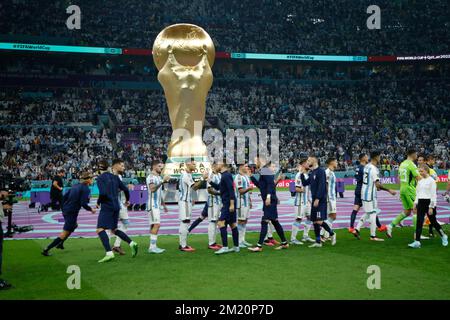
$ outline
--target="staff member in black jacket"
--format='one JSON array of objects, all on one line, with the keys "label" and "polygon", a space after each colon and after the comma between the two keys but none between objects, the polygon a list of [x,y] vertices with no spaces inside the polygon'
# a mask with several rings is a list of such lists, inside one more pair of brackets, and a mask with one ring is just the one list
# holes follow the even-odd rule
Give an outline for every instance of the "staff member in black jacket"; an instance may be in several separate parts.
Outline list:
[{"label": "staff member in black jacket", "polygon": [[63,200],[63,178],[65,174],[65,173],[64,169],[60,169],[55,177],[53,178],[51,187],[50,192],[51,206],[52,210],[57,210],[61,209]]},{"label": "staff member in black jacket", "polygon": [[45,257],[50,255],[49,251],[54,247],[61,249],[64,249],[63,244],[64,242],[78,226],[77,221],[79,212],[82,207],[86,210],[95,214],[96,210],[89,206],[90,196],[90,191],[89,186],[93,185],[93,175],[89,172],[83,172],[81,175],[81,183],[75,185],[63,196],[62,209],[64,220],[64,225],[63,230],[59,236],[41,252]]}]

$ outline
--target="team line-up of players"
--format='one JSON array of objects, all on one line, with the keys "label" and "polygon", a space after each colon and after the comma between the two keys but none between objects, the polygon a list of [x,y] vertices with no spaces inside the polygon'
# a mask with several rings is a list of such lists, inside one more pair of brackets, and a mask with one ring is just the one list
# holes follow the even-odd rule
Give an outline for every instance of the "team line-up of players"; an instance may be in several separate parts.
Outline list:
[{"label": "team line-up of players", "polygon": [[[287,249],[289,245],[282,226],[278,220],[276,184],[285,177],[276,174],[277,167],[261,158],[255,160],[258,175],[252,174],[247,164],[239,164],[239,171],[233,179],[228,163],[213,164],[211,172],[205,172],[199,180],[195,182],[192,175],[196,168],[194,159],[185,160],[185,171],[179,176],[179,250],[186,252],[196,251],[187,242],[189,233],[204,220],[208,219],[208,247],[218,255],[233,252],[239,252],[242,247],[254,252],[263,252],[263,245],[275,246],[275,250]],[[370,241],[385,241],[376,236],[377,229],[391,238],[393,228],[412,213],[415,230],[415,240],[408,247],[420,249],[424,221],[428,218],[430,236],[434,236],[433,229],[440,235],[443,247],[448,245],[448,239],[436,217],[436,201],[437,197],[436,172],[430,168],[434,159],[430,156],[427,164],[423,156],[418,168],[414,162],[418,159],[416,150],[408,150],[406,160],[399,166],[400,196],[404,210],[387,226],[380,225],[378,217],[380,211],[377,201],[377,191],[382,190],[396,196],[396,191],[388,189],[381,184],[379,174],[380,152],[374,151],[369,156],[362,153],[359,157],[360,164],[356,169],[356,184],[354,207],[351,215],[349,232],[360,240],[360,230],[366,221],[370,221]],[[115,257],[114,253],[125,254],[121,246],[122,239],[130,245],[132,258],[136,256],[138,249],[137,243],[131,240],[126,233],[129,224],[127,210],[130,194],[121,177],[125,169],[124,161],[115,159],[110,169],[107,160],[99,163],[99,174],[96,179],[99,191],[99,196],[96,207],[89,206],[90,190],[94,177],[89,171],[83,172],[79,184],[73,186],[63,197],[62,210],[65,225],[60,235],[41,252],[48,257],[52,248],[64,248],[63,243],[77,227],[78,212],[83,208],[94,213],[100,208],[97,225],[97,233],[107,254],[99,262],[111,261]],[[310,248],[319,248],[328,240],[336,246],[336,234],[333,230],[333,223],[336,218],[336,177],[337,159],[329,158],[326,162],[326,169],[319,166],[317,157],[310,156],[299,161],[295,178],[294,221],[292,227],[290,245],[301,245],[305,242],[311,242]],[[146,208],[150,226],[150,244],[148,252],[158,254],[166,251],[156,246],[160,225],[161,209],[167,211],[163,198],[163,185],[170,180],[170,176],[163,176],[164,163],[155,159],[151,164],[152,170],[146,180],[149,196]],[[258,187],[263,204],[259,240],[255,246],[246,241],[246,227],[252,205],[250,193],[254,186]],[[206,185],[208,192],[208,199],[200,216],[191,223],[193,203],[192,192]],[[229,249],[227,225],[231,228],[233,247]],[[354,228],[357,214],[361,207],[365,212]],[[272,234],[273,229],[279,235],[280,243],[273,239]],[[303,225],[303,237],[301,241],[296,238]],[[221,237],[222,245],[215,243],[218,231]],[[110,236],[116,237],[113,249],[110,244]],[[309,236],[310,228],[314,229],[314,239]]]}]

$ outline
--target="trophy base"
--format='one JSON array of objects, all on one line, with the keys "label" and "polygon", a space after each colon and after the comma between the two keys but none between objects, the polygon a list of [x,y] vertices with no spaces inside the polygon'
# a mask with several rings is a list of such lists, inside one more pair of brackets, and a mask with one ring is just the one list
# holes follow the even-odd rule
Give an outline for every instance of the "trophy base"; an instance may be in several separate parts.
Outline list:
[{"label": "trophy base", "polygon": [[205,171],[210,171],[211,165],[207,156],[177,157],[169,157],[167,158],[163,172],[163,175],[169,175],[172,177],[179,177],[185,170],[185,160],[192,158],[196,161],[196,168],[193,174],[194,178],[200,177]]}]

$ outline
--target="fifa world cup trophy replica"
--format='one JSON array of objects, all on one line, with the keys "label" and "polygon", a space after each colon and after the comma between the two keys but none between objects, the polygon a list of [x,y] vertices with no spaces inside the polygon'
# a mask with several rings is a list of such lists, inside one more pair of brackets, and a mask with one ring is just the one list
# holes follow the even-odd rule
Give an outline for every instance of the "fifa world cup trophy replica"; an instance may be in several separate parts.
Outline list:
[{"label": "fifa world cup trophy replica", "polygon": [[168,107],[170,121],[173,131],[167,154],[168,158],[165,165],[164,174],[176,176],[183,170],[186,158],[194,158],[197,166],[195,173],[199,174],[210,168],[206,146],[202,139],[202,134],[206,108],[206,98],[213,81],[212,67],[215,59],[215,47],[209,35],[200,27],[190,24],[176,24],[167,27],[159,33],[153,45],[153,58],[158,71],[158,80],[163,87]]}]

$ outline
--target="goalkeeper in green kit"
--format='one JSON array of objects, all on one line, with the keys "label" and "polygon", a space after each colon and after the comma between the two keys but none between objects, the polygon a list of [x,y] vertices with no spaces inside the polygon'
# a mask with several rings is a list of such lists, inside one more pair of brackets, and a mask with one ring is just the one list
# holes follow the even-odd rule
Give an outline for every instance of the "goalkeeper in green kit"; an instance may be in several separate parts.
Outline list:
[{"label": "goalkeeper in green kit", "polygon": [[[417,167],[414,162],[417,160],[417,152],[413,149],[409,149],[407,152],[407,159],[403,161],[400,165],[398,170],[400,183],[400,199],[402,203],[403,208],[403,212],[398,215],[387,227],[387,236],[392,238],[392,232],[393,228],[406,218],[411,215],[414,207],[414,202],[416,194],[416,189],[417,181],[421,179]],[[416,223],[417,218],[415,214],[413,217],[413,223],[415,229]]]}]

